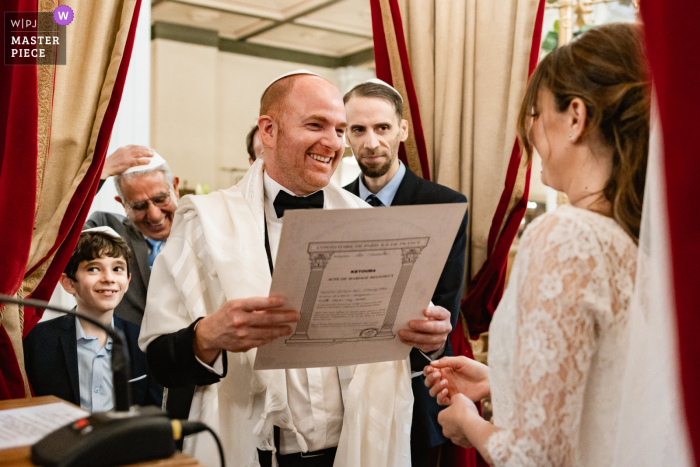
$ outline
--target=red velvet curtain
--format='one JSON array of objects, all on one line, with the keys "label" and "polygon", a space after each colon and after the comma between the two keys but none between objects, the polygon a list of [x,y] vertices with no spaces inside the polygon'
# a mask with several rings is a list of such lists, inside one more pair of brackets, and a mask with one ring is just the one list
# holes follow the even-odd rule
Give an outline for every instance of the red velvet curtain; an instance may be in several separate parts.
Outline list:
[{"label": "red velvet curtain", "polygon": [[[0,292],[9,295],[16,294],[27,276],[47,261],[52,261],[38,286],[32,293],[32,298],[48,300],[76,244],[97,188],[108,145],[124,86],[134,40],[141,0],[137,0],[119,68],[107,109],[102,120],[91,164],[70,201],[51,252],[31,270],[27,270],[35,218],[37,189],[38,123],[37,65],[3,66],[0,70],[0,129],[0,180],[0,263],[3,267],[3,273],[0,277]],[[0,326],[0,399],[25,397],[25,388],[19,362],[10,338],[4,326]],[[2,11],[37,12],[37,0],[3,0]],[[26,335],[40,319],[43,311],[24,308],[22,336]]]},{"label": "red velvet curtain", "polygon": [[700,23],[700,2],[693,0],[663,1],[641,0],[641,10],[644,21],[648,52],[663,130],[667,199],[679,346],[681,377],[689,435],[694,452],[696,465],[700,465],[700,338],[700,288],[698,284],[698,268],[700,264],[700,213],[698,209],[695,189],[700,178],[700,88],[698,78],[700,74],[700,42],[697,31]]},{"label": "red velvet curtain", "polygon": [[[3,272],[0,276],[0,293],[14,295],[22,283],[28,260],[33,229],[36,194],[37,133],[38,111],[36,66],[30,65],[17,66],[5,65],[0,68],[0,260]],[[9,337],[4,327],[0,326],[0,399],[24,396],[24,386],[19,366]],[[3,42],[5,37],[4,11],[32,12],[36,10],[36,1],[26,0],[6,0],[2,2],[3,24]],[[7,57],[8,64],[14,59]]]},{"label": "red velvet curtain", "polygon": [[430,174],[427,153],[419,109],[408,57],[399,6],[396,0],[370,0],[372,19],[376,74],[378,78],[394,86],[402,95],[404,102],[404,118],[409,122],[409,137],[405,143],[401,143],[399,151],[399,158],[415,173],[426,180],[430,180]]}]

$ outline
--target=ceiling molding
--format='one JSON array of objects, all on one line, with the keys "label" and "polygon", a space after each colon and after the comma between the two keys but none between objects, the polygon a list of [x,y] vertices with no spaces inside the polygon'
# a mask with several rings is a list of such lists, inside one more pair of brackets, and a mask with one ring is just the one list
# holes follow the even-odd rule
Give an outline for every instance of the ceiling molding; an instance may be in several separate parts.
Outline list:
[{"label": "ceiling molding", "polygon": [[295,20],[304,16],[315,12],[342,1],[343,0],[328,0],[321,4],[298,13],[287,18],[274,24],[264,27],[254,32],[239,38],[241,40],[246,40],[266,32],[280,26],[289,23],[291,23]]},{"label": "ceiling molding", "polygon": [[296,50],[308,53],[331,56],[340,58],[373,46],[373,42],[371,38],[351,36],[331,31],[311,29],[295,24],[286,24],[264,34],[252,38],[245,42],[279,48]]},{"label": "ceiling molding", "polygon": [[218,47],[220,38],[217,31],[208,29],[182,25],[180,24],[157,21],[152,24],[151,31],[151,39],[166,39],[181,42],[206,46]]},{"label": "ceiling molding", "polygon": [[219,44],[219,51],[271,59],[327,68],[338,68],[343,66],[343,58],[326,56],[317,54],[292,50],[229,39],[221,38]]},{"label": "ceiling molding", "polygon": [[177,4],[203,9],[226,14],[232,14],[269,21],[273,23],[249,28],[236,38],[238,40],[246,40],[264,33],[283,25],[290,23],[299,25],[318,30],[322,30],[332,32],[341,32],[344,34],[356,37],[371,38],[371,35],[356,32],[351,30],[351,28],[342,28],[339,30],[336,28],[325,26],[319,21],[296,21],[299,20],[305,20],[304,16],[311,14],[343,1],[344,0],[325,0],[323,3],[314,5],[305,10],[296,13],[284,19],[280,19],[267,15],[253,13],[249,10],[217,7],[209,4],[204,4],[191,0],[152,0],[152,8],[154,8],[159,4],[167,2]]},{"label": "ceiling molding", "polygon": [[294,21],[297,24],[324,28],[328,28],[340,33],[357,34],[370,38],[373,37],[370,2],[367,0],[344,0],[335,4],[313,13],[308,14]]},{"label": "ceiling molding", "polygon": [[265,0],[257,0],[253,2],[240,0],[169,0],[188,5],[203,8],[255,17],[277,21],[285,21],[290,18],[316,11],[322,5],[328,2],[328,0],[296,0],[295,4],[286,7],[281,9],[268,6],[271,1]]},{"label": "ceiling molding", "polygon": [[153,0],[153,6],[155,6],[157,1],[159,3],[168,2],[198,8],[224,13],[235,14],[252,18],[279,21],[275,18],[268,16],[252,13],[249,11],[241,11],[233,9],[216,7],[205,4],[199,4],[199,3],[186,0]]},{"label": "ceiling molding", "polygon": [[[344,28],[340,29],[324,25],[319,22],[311,23],[303,22],[299,21],[295,21],[291,23],[298,26],[302,26],[306,28],[344,34],[345,35],[361,38],[372,39],[372,35],[369,35],[350,30],[350,28]],[[256,35],[264,32],[265,31],[255,32]],[[281,23],[277,25],[278,27]]]},{"label": "ceiling molding", "polygon": [[372,47],[367,49],[363,50],[342,57],[343,65],[341,66],[355,66],[364,65],[368,63],[374,63],[374,51]]},{"label": "ceiling molding", "polygon": [[297,63],[328,68],[336,68],[363,65],[374,60],[373,48],[369,48],[341,57],[335,57],[263,45],[220,37],[217,31],[172,23],[157,21],[151,27],[151,39],[163,39],[218,48],[222,52],[232,53]]}]

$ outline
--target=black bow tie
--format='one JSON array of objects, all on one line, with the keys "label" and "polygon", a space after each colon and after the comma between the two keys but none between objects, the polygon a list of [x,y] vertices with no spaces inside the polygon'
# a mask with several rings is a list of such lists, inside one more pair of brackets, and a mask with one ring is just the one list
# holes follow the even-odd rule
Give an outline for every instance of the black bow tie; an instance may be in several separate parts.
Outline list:
[{"label": "black bow tie", "polygon": [[280,189],[273,203],[276,214],[278,218],[282,218],[284,214],[285,210],[306,209],[322,209],[324,205],[324,195],[323,191],[319,191],[307,197],[299,197],[292,195]]}]

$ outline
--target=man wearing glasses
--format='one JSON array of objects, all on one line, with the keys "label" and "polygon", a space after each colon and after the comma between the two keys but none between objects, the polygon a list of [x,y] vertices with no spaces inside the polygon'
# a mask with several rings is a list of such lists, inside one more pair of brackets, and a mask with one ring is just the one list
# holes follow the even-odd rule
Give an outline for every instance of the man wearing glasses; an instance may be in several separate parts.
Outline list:
[{"label": "man wearing glasses", "polygon": [[125,208],[126,216],[108,212],[94,212],[86,222],[86,228],[101,226],[109,226],[125,239],[133,254],[129,264],[132,277],[128,292],[114,311],[117,316],[138,325],[142,322],[151,270],[156,257],[160,252],[170,234],[172,223],[178,200],[178,178],[173,176],[165,160],[151,149],[140,146],[127,146],[118,150],[106,160],[102,179],[113,175],[118,195],[115,199]]}]

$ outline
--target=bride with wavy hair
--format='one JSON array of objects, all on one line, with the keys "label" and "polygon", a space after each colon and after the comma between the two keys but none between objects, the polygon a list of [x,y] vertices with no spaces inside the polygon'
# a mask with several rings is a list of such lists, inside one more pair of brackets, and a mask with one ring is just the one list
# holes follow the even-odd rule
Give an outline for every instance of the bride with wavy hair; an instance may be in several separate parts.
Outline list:
[{"label": "bride with wavy hair", "polygon": [[[461,446],[475,446],[489,464],[497,466],[611,466],[628,339],[628,321],[637,265],[637,252],[649,142],[650,81],[641,28],[637,25],[613,24],[590,29],[568,45],[556,49],[543,59],[532,76],[519,114],[519,137],[530,158],[535,148],[542,158],[542,182],[568,195],[571,203],[536,219],[523,234],[506,291],[490,326],[489,367],[462,357],[446,357],[425,368],[426,384],[441,405],[449,405],[438,416],[445,435]],[[474,403],[490,395],[493,403],[494,424],[481,419]]]}]

